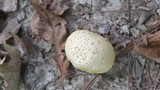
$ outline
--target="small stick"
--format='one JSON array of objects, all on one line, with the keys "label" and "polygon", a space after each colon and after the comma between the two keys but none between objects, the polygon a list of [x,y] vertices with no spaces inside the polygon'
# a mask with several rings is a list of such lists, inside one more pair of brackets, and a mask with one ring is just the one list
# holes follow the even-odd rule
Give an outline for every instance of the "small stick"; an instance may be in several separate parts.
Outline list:
[{"label": "small stick", "polygon": [[129,57],[128,64],[128,68],[129,66],[128,71],[128,80],[129,90],[133,90],[133,81],[132,76],[133,62],[131,53],[128,53],[128,59]]},{"label": "small stick", "polygon": [[157,80],[153,90],[157,90],[157,89],[159,85],[158,85],[160,82],[160,72],[159,72]]},{"label": "small stick", "polygon": [[[125,48],[121,51],[120,51],[116,57],[117,58],[121,57],[125,54],[132,49],[133,49],[134,45],[134,41],[138,40],[140,37],[140,36],[144,34],[145,32],[141,34],[135,39],[135,40],[129,43],[126,47],[127,48]],[[160,20],[158,21],[157,22],[157,23],[153,25],[152,25],[149,27],[148,28],[146,31],[148,33],[152,34],[157,31],[160,27]]]},{"label": "small stick", "polygon": [[93,84],[95,81],[101,74],[96,74],[94,78],[89,81],[85,86],[85,87],[80,90],[89,90],[89,89]]},{"label": "small stick", "polygon": [[127,0],[127,4],[128,14],[128,22],[130,22],[131,11],[130,6],[130,0]]}]

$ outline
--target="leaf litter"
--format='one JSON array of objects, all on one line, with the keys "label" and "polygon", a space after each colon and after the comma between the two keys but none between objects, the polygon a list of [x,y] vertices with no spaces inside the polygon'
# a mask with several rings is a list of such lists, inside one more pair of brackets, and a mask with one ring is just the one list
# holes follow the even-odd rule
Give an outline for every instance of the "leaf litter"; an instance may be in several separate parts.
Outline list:
[{"label": "leaf litter", "polygon": [[[33,19],[32,19],[30,24],[32,28],[32,32],[38,37],[43,39],[49,42],[52,42],[55,47],[57,54],[57,56],[58,66],[61,73],[61,76],[62,84],[64,79],[67,74],[67,70],[69,66],[69,62],[66,58],[64,54],[64,45],[67,35],[66,27],[65,27],[67,23],[66,22],[64,19],[59,16],[58,16],[54,14],[52,14],[39,5],[35,2],[31,0],[31,4],[36,11],[37,12],[34,16]],[[57,0],[55,0],[56,3]]]},{"label": "leaf litter", "polygon": [[[7,44],[3,44],[4,47],[7,53],[7,56],[10,58],[6,58],[5,61],[8,61],[0,65],[0,74],[4,79],[7,84],[5,88],[7,90],[19,90],[20,84],[20,80],[21,64],[20,54],[19,52],[16,48]],[[7,60],[8,59],[10,60]]]},{"label": "leaf litter", "polygon": [[[66,59],[63,50],[64,52],[64,44],[66,37],[67,36],[65,27],[66,23],[66,21],[57,15],[62,15],[67,8],[68,10],[68,6],[62,4],[63,8],[61,8],[61,4],[59,0],[55,1],[50,4],[52,5],[48,5],[46,6],[51,6],[47,9],[51,11],[47,11],[44,9],[39,5],[38,4],[31,1],[31,4],[35,9],[38,13],[37,15],[36,13],[33,20],[31,20],[31,24],[32,32],[38,36],[35,37],[39,39],[39,40],[43,39],[48,42],[52,42],[56,48],[57,53],[58,65],[59,68],[61,73],[61,80],[63,81],[67,73],[67,69],[69,65],[69,61]],[[13,22],[9,22],[7,27],[3,30],[0,36],[1,38],[0,42],[2,43],[0,44],[7,42],[5,41],[9,39],[13,40],[11,38],[12,36],[14,40],[14,44],[17,49],[19,49],[22,58],[26,60],[28,59],[35,60],[40,60],[36,58],[42,57],[42,54],[37,56],[35,55],[40,52],[41,54],[41,51],[38,51],[39,49],[27,39],[22,37],[19,37],[19,35],[17,35],[17,33],[20,27],[20,23],[19,25],[17,19],[13,19],[15,20],[10,20]],[[38,84],[33,87],[35,88],[39,88],[40,83],[38,83]],[[7,58],[5,57],[2,58],[2,63]],[[56,9],[52,10],[54,7],[55,9],[54,5],[56,5]],[[50,13],[54,13],[56,15],[54,15]],[[26,56],[27,56],[27,58],[23,57]],[[27,63],[31,63],[33,62],[29,62]],[[53,77],[48,76],[51,78]],[[46,83],[48,82],[43,81]],[[45,71],[48,72],[48,70]],[[16,90],[18,90],[17,87]],[[58,5],[58,9],[57,7]],[[48,73],[47,75],[49,75]],[[45,74],[44,76],[46,76]],[[31,81],[30,83],[32,83]],[[36,21],[38,22],[35,22]],[[20,76],[19,77],[20,79]]]},{"label": "leaf litter", "polygon": [[[31,17],[30,23],[32,30],[32,32],[37,36],[32,38],[32,39],[39,40],[38,42],[44,41],[45,42],[53,43],[57,53],[56,58],[59,68],[61,72],[61,78],[62,82],[64,78],[67,73],[67,69],[69,65],[68,60],[66,60],[64,49],[64,43],[67,36],[66,27],[65,27],[68,22],[65,21],[61,16],[67,8],[69,7],[61,3],[61,0],[44,0],[44,5],[40,5],[31,1],[31,6],[35,9],[37,14],[36,13],[32,19]],[[152,57],[158,57],[160,56],[156,53],[159,51],[154,48],[159,47],[158,39],[159,37],[157,33],[159,32],[155,31],[155,27],[157,31],[159,27],[159,25],[151,27],[150,29],[153,29],[154,33],[146,34],[144,34],[139,38],[135,40],[141,40],[137,42],[141,42],[135,44],[135,41],[131,42],[131,47],[128,48],[128,44],[131,40],[126,41],[127,37],[122,36],[123,33],[120,35],[118,30],[119,30],[121,26],[126,25],[124,21],[123,23],[120,22],[124,20],[120,20],[119,24],[117,24],[117,28],[113,30],[108,32],[109,33],[113,32],[113,36],[115,40],[114,46],[115,45],[119,45],[119,47],[115,50],[117,50],[122,47],[124,48],[130,49],[134,48],[134,50],[141,54],[145,56]],[[150,87],[151,83],[154,87],[158,87],[156,86],[159,85],[159,81],[155,79],[160,77],[156,76],[156,75],[160,75],[155,71],[159,69],[154,67],[155,63],[151,64],[148,63],[149,61],[145,59],[143,63],[144,64],[139,64],[139,60],[135,61],[136,65],[133,64],[133,68],[134,67],[138,66],[135,74],[138,75],[140,71],[143,78],[142,77],[140,81],[136,81],[140,87],[141,84],[143,88],[143,84],[145,89],[149,89],[145,87],[146,86]],[[19,36],[19,32],[18,34],[15,34],[19,31],[11,32],[13,35],[8,34],[9,30],[6,36],[4,32],[4,35],[8,38],[3,38],[2,42],[4,42],[10,38],[11,37],[13,37],[16,44],[16,48],[18,45],[18,49],[22,52],[20,53],[30,57],[33,57],[28,54],[30,54],[35,55],[33,54],[40,52],[34,52],[38,50],[34,48],[33,47],[33,53],[28,46],[31,47],[37,46],[41,49],[34,41],[34,45],[31,39],[31,41],[25,38]],[[30,65],[29,64],[27,68],[32,68],[33,71],[35,75],[36,79],[29,81],[29,79],[26,79],[26,84],[33,84],[34,88],[34,89],[38,90],[43,89],[40,87],[43,87],[42,83],[46,83],[47,83],[48,85],[47,80],[44,80],[40,77],[41,75],[46,79],[47,75],[44,75],[48,72],[47,71],[44,67],[40,72],[36,71],[33,67],[39,67],[35,69],[42,69],[43,65],[38,64],[40,63],[41,62],[36,62],[36,64],[40,66],[35,66],[32,62],[28,62]],[[118,85],[120,79],[119,79],[115,76],[116,77],[112,77],[111,84],[106,87],[112,87],[112,83],[113,87],[118,87],[122,85]],[[67,80],[71,85],[68,87],[79,87],[79,85],[81,85],[78,81],[74,81],[75,77],[73,80]],[[5,54],[3,54],[1,60],[2,60],[2,64],[5,63],[5,58],[6,60]],[[50,51],[54,50],[53,49],[50,45],[49,47],[45,52],[52,50]],[[29,72],[25,71],[27,72],[25,73],[27,77],[32,78],[34,78],[30,76],[26,74],[28,73],[32,73],[31,71]],[[51,62],[54,62],[53,66],[57,65],[53,57]],[[113,75],[108,76],[108,74],[106,74],[106,76],[101,78],[110,77]],[[118,80],[117,81],[115,85],[113,82],[116,81],[112,79],[114,79]],[[130,36],[130,30],[126,36]],[[106,81],[104,82],[110,83],[108,80],[102,79]],[[86,25],[87,27],[87,24],[81,26],[82,29]],[[101,85],[102,81],[100,79],[100,83],[97,85]],[[147,52],[145,53],[139,50],[143,50]],[[91,86],[94,90],[95,85]],[[120,70],[116,72],[121,71],[121,73],[124,69]],[[77,15],[81,17],[77,11]],[[104,15],[108,15],[104,12],[103,11]],[[124,37],[120,40],[119,37]],[[148,66],[146,65],[146,61],[149,65]],[[141,22],[142,26],[145,24]],[[147,73],[144,73],[147,71],[144,71],[148,69]],[[52,77],[51,77],[49,74],[49,78],[54,78]],[[76,3],[76,0],[72,1]],[[101,25],[100,21],[98,25]],[[135,35],[136,38],[139,35]],[[135,48],[138,48],[138,50],[135,50]],[[80,78],[77,75],[76,78]],[[103,84],[101,88],[104,88]],[[121,61],[124,63],[125,60]],[[32,45],[31,45],[27,43],[31,43]],[[56,85],[52,85],[56,87],[57,83]],[[136,29],[138,28],[135,25]],[[117,42],[121,42],[122,43],[117,43]],[[40,81],[41,83],[37,83]],[[97,87],[95,88],[99,88],[101,87]],[[101,3],[100,6],[102,6]],[[130,27],[127,28],[130,29]],[[44,47],[43,44],[42,47]],[[37,58],[34,59],[37,60]],[[115,69],[112,70],[115,71]],[[84,75],[81,76],[84,77]],[[134,75],[133,78],[135,78]],[[130,81],[129,84],[131,84]],[[126,87],[125,84],[124,87]],[[43,8],[41,7],[44,6]],[[83,13],[83,8],[82,11]],[[151,43],[156,43],[154,44]],[[147,53],[152,53],[150,54]],[[135,55],[134,53],[133,56]],[[138,68],[140,67],[141,69]],[[157,77],[155,78],[152,77]]]},{"label": "leaf litter", "polygon": [[44,5],[47,10],[56,15],[62,15],[69,7],[64,3],[67,3],[62,0],[44,0]]},{"label": "leaf litter", "polygon": [[142,42],[140,43],[134,44],[134,50],[140,54],[145,56],[156,61],[160,63],[160,49],[159,51],[160,45],[160,31],[156,32],[154,34],[150,34],[142,35],[140,39],[139,38],[139,42]]},{"label": "leaf litter", "polygon": [[43,62],[44,62],[41,51],[40,51],[38,47],[31,42],[32,41],[26,38],[21,38],[17,35],[13,33],[11,33],[11,34],[14,39],[15,46],[21,53],[21,57],[28,59],[28,58],[32,60],[32,61]]},{"label": "leaf litter", "polygon": [[17,20],[16,18],[9,20],[8,24],[7,25],[3,30],[1,34],[0,32],[0,44],[2,44],[3,43],[11,37],[13,37],[8,33],[17,33],[19,31],[20,25]]},{"label": "leaf litter", "polygon": [[[54,42],[53,45],[54,43],[57,52],[58,58],[58,63],[60,67],[61,75],[62,79],[64,79],[64,75],[66,75],[67,71],[66,73],[67,69],[63,67],[68,67],[68,61],[66,65],[65,62],[66,61],[64,55],[64,53],[62,51],[64,50],[64,46],[65,38],[63,37],[66,37],[66,29],[63,33],[62,31],[60,36],[61,37],[55,37],[58,32],[59,35],[59,28],[61,32],[62,30],[60,29],[62,28],[66,28],[64,27],[59,27],[59,26],[65,26],[65,23],[63,22],[64,23],[60,22],[56,22],[62,19],[58,17],[58,19],[56,18],[55,17],[57,17],[55,14],[54,19],[50,14],[47,13],[49,12],[44,11],[42,7],[41,9],[38,9],[40,14],[38,15],[40,15],[44,18],[43,19],[39,18],[41,17],[37,15],[36,17],[38,18],[36,20],[35,17],[34,18],[35,20],[32,20],[36,22],[31,22],[32,27],[33,29],[34,27],[33,32],[42,38],[48,41],[50,41]],[[43,25],[48,27],[40,27],[39,27],[39,25]],[[55,21],[53,20],[57,20],[57,21],[53,23],[52,20]],[[124,48],[126,44],[126,41],[123,46]],[[47,21],[46,23],[42,23],[45,21]],[[39,28],[39,30],[38,30],[34,28]],[[60,43],[55,43],[58,41]],[[39,11],[43,11],[43,13],[41,12]],[[41,23],[39,22],[40,20],[41,22]],[[39,31],[40,29],[41,31],[41,32]],[[58,27],[57,26],[58,25],[59,25]],[[53,28],[53,32],[52,30]],[[133,48],[132,46],[131,48]],[[47,31],[46,29],[47,28]],[[45,30],[45,33],[44,31]]]}]

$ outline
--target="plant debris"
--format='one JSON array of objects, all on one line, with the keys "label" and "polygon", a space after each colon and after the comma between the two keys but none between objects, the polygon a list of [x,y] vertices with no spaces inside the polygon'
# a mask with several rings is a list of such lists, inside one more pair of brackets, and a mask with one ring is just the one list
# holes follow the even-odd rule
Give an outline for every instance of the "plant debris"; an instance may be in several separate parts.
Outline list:
[{"label": "plant debris", "polygon": [[15,48],[16,46],[17,48],[21,53],[21,57],[25,57],[26,55],[26,58],[30,58],[31,60],[40,62],[44,62],[41,51],[39,49],[37,46],[30,42],[30,40],[25,38],[20,38],[18,35],[11,33],[12,37],[13,36],[15,44]]},{"label": "plant debris", "polygon": [[139,42],[140,42],[142,43],[138,43],[134,44],[134,50],[140,54],[145,56],[156,61],[160,63],[160,48],[159,50],[160,46],[160,31],[157,31],[159,32],[155,32],[154,34],[148,34],[142,35],[140,39],[139,38]]},{"label": "plant debris", "polygon": [[[142,38],[143,34],[140,35],[136,38],[138,39],[136,39],[128,44],[123,50],[118,53],[117,58],[121,57],[122,56],[128,52],[129,50],[133,49],[134,45],[135,42],[134,41],[138,42],[140,43],[138,44],[142,44],[142,42],[140,42],[146,38],[142,39],[144,38]],[[160,21],[155,21],[155,23],[149,27],[148,28],[145,32],[151,34],[157,31],[160,27]],[[148,43],[149,42],[143,41],[144,43]],[[141,35],[142,35],[142,36],[141,36]]]},{"label": "plant debris", "polygon": [[[103,90],[128,90],[132,89],[141,90],[149,90],[151,89],[156,90],[160,89],[160,72],[159,68],[160,64],[155,60],[159,59],[158,49],[159,47],[160,14],[159,9],[160,1],[156,0],[0,0],[0,44],[7,43],[15,47],[20,51],[21,63],[22,64],[20,77],[22,82],[20,82],[20,90],[60,90],[62,89],[61,85],[63,84],[63,89],[66,90],[84,89]],[[69,69],[69,62],[66,58],[65,54],[64,45],[67,36],[77,29],[88,30],[97,33],[106,38],[111,42],[117,55],[116,60],[114,64],[112,69],[108,72],[104,74],[98,75],[86,73],[76,69],[71,65]],[[0,45],[0,66],[8,64],[13,59],[9,55],[8,50],[4,51],[3,45]],[[6,89],[11,85],[6,81],[15,77],[8,78],[0,76],[0,90]],[[6,73],[0,72],[2,75],[7,76]],[[90,81],[89,79],[95,77],[95,78]],[[16,53],[14,51],[13,55]],[[13,81],[16,83],[16,80]],[[61,81],[65,83],[59,82]],[[89,83],[85,83],[89,81]]]},{"label": "plant debris", "polygon": [[[3,44],[3,45],[5,49],[8,54],[9,58],[8,59],[10,60],[7,60],[9,62],[6,62],[0,65],[0,76],[2,76],[7,84],[8,85],[4,88],[7,90],[19,90],[20,86],[20,80],[21,64],[20,54],[19,52],[16,48],[7,44]],[[5,61],[6,59],[7,59],[6,57]]]},{"label": "plant debris", "polygon": [[44,3],[46,9],[52,13],[56,15],[62,15],[69,7],[65,4],[66,3],[62,1],[64,0],[45,0]]},{"label": "plant debris", "polygon": [[60,70],[61,74],[61,79],[63,82],[63,80],[67,74],[67,70],[69,65],[69,61],[66,59],[63,50],[64,52],[64,45],[66,38],[67,34],[65,24],[66,26],[66,21],[62,18],[56,15],[50,13],[42,7],[33,1],[31,1],[31,4],[37,12],[34,16],[32,20],[31,19],[31,24],[30,24],[32,28],[33,33],[37,35],[37,37],[39,37],[43,39],[53,43],[56,49],[57,54],[58,66]]},{"label": "plant debris", "polygon": [[9,20],[9,21],[7,25],[2,31],[2,33],[0,33],[0,44],[2,44],[3,43],[11,37],[13,37],[8,33],[17,33],[19,31],[20,25],[17,20],[18,19],[13,19]]},{"label": "plant debris", "polygon": [[[0,10],[3,10],[4,12],[15,11],[17,9],[17,5],[18,1],[16,0],[2,0],[4,1],[0,1]],[[10,3],[11,2],[13,3]]]}]

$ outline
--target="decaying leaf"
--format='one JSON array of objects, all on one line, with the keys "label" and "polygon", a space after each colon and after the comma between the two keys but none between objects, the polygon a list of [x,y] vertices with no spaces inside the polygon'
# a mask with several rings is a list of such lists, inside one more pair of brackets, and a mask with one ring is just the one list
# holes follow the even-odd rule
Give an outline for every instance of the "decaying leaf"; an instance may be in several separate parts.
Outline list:
[{"label": "decaying leaf", "polygon": [[155,60],[160,63],[160,31],[157,32],[153,34],[146,34],[145,36],[143,35],[138,39],[138,43],[134,44],[134,50],[140,54],[141,54],[151,59]]},{"label": "decaying leaf", "polygon": [[[154,22],[152,25],[148,27],[148,29],[146,30],[146,33],[153,34],[155,32],[160,29],[160,21],[159,20]],[[124,49],[119,52],[118,55],[116,56],[116,58],[122,57],[123,55],[126,54],[129,50],[133,49],[135,45],[134,45],[135,42],[133,41],[128,44]],[[144,37],[143,35],[141,35],[136,38],[136,42],[139,42],[139,44],[138,44],[139,45],[139,44],[142,44],[143,45],[143,44],[146,44],[146,42],[143,41],[143,39],[140,38]],[[145,38],[144,39],[145,40]],[[140,39],[140,40],[139,39]]]},{"label": "decaying leaf", "polygon": [[19,86],[20,82],[20,78],[21,64],[20,55],[19,51],[15,48],[7,44],[3,44],[4,47],[8,53],[9,59],[10,59],[9,62],[4,63],[1,65],[0,66],[0,76],[2,76],[8,85],[5,90],[19,90],[20,84]]},{"label": "decaying leaf", "polygon": [[61,73],[61,78],[62,82],[65,77],[67,73],[67,70],[69,65],[69,61],[66,59],[63,50],[64,52],[64,43],[66,39],[67,35],[66,29],[65,24],[66,26],[66,21],[62,18],[56,15],[50,13],[43,8],[39,5],[31,0],[31,4],[37,12],[37,14],[35,14],[35,15],[31,20],[31,24],[30,24],[32,28],[33,33],[42,38],[48,41],[53,43],[56,49],[58,62],[59,69]]},{"label": "decaying leaf", "polygon": [[44,0],[45,5],[46,9],[50,11],[50,12],[55,14],[56,15],[62,15],[65,11],[66,10],[69,8],[67,5],[61,3],[63,3],[62,0]]},{"label": "decaying leaf", "polygon": [[26,38],[21,38],[17,35],[13,33],[11,33],[14,39],[15,44],[16,48],[20,51],[21,55],[22,56],[26,56],[28,58],[33,59],[31,60],[36,61],[43,62],[44,61],[42,55],[41,51],[39,50],[37,46],[31,43],[31,41]]},{"label": "decaying leaf", "polygon": [[3,30],[1,34],[0,32],[0,44],[4,43],[5,41],[11,37],[12,36],[8,33],[17,33],[20,27],[20,25],[17,20],[18,19],[11,19],[8,23],[4,30]]}]

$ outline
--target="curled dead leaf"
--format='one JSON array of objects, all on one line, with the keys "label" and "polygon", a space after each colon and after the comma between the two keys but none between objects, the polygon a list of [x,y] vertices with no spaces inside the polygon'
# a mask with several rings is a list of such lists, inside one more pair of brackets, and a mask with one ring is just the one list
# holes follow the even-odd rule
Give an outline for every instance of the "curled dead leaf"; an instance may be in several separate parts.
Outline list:
[{"label": "curled dead leaf", "polygon": [[[134,46],[134,51],[138,52],[138,53],[147,57],[156,61],[160,63],[160,31],[157,32],[153,34],[149,34],[143,35],[138,39],[138,43],[135,43]],[[143,43],[140,43],[141,42]]]}]

